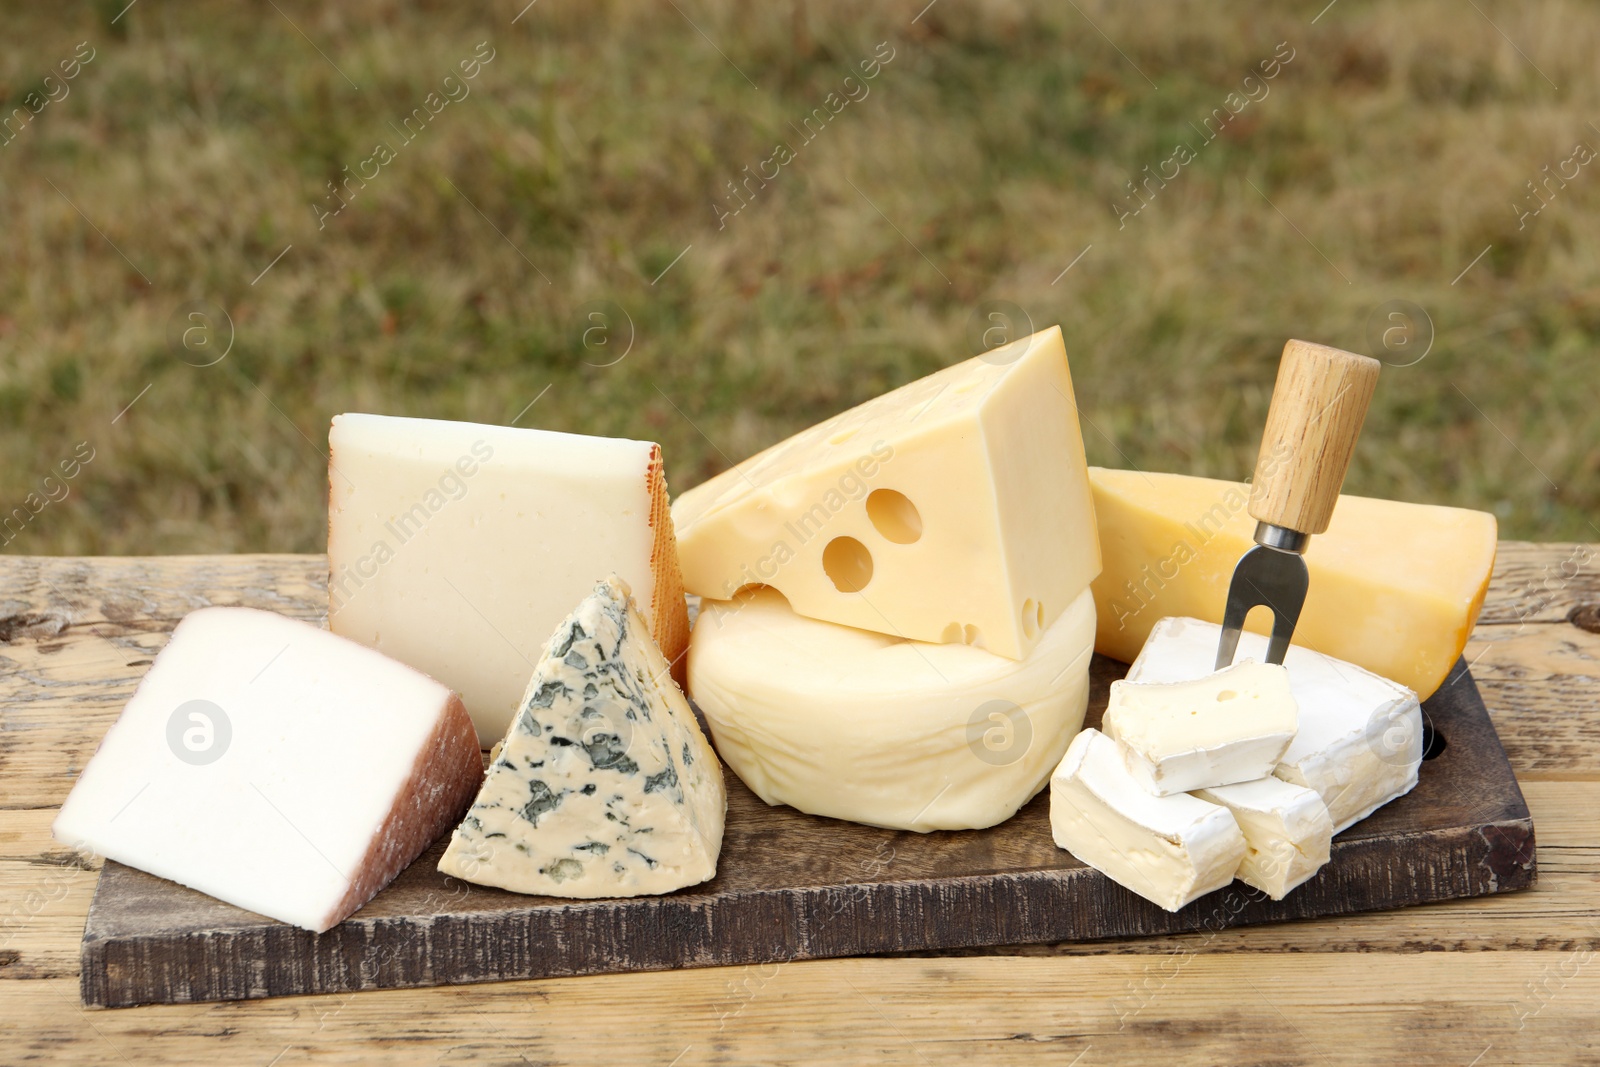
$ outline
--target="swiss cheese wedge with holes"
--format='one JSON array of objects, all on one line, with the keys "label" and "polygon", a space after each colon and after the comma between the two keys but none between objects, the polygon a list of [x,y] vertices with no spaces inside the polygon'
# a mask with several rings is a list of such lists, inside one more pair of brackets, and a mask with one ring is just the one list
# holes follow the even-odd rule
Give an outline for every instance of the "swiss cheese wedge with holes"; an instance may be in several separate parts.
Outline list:
[{"label": "swiss cheese wedge with holes", "polygon": [[800,433],[683,494],[673,508],[686,589],[705,597],[728,601],[743,587],[776,587],[799,615],[925,642],[963,642],[1012,659],[1022,659],[1101,570],[1095,524],[1072,383],[1059,327],[1053,327],[898,388]]},{"label": "swiss cheese wedge with holes", "polygon": [[424,671],[459,692],[485,746],[503,736],[547,638],[573,607],[607,575],[617,574],[634,590],[652,636],[681,679],[688,623],[659,446],[650,442],[467,423],[346,413],[335,418],[330,432],[329,628]]}]

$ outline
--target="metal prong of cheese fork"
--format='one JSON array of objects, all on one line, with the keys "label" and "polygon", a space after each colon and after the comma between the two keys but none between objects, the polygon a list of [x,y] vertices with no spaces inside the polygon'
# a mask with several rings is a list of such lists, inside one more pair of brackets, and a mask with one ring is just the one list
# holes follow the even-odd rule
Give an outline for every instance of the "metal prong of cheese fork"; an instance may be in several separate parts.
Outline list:
[{"label": "metal prong of cheese fork", "polygon": [[1241,556],[1230,584],[1215,667],[1220,670],[1232,663],[1246,617],[1252,608],[1265,605],[1274,615],[1267,655],[1268,662],[1282,664],[1309,589],[1309,574],[1303,555],[1311,536],[1327,530],[1375,387],[1380,364],[1371,358],[1304,341],[1290,339],[1284,347],[1257,462],[1248,511],[1258,522],[1254,545]]}]

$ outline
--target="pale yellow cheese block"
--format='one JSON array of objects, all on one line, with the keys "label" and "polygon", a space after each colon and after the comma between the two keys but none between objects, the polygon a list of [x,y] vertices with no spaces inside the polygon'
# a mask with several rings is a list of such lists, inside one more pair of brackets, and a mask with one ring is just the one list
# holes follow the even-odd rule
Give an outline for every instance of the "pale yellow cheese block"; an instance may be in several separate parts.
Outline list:
[{"label": "pale yellow cheese block", "polygon": [[743,588],[762,585],[782,591],[795,612],[806,617],[924,642],[968,644],[1014,660],[1025,658],[1060,614],[1083,592],[1100,568],[1086,467],[1066,353],[1058,326],[927,376],[805,430],[681,495],[672,508],[685,589],[709,599],[730,600]]},{"label": "pale yellow cheese block", "polygon": [[[1482,606],[1495,557],[1498,524],[1492,515],[1472,510],[1341,495],[1327,533],[1312,537],[1306,557],[1311,585],[1294,637],[1295,644],[1356,664],[1411,689],[1424,699],[1439,687],[1460,655]],[[1234,566],[1251,544],[1256,522],[1248,513],[1248,484],[1170,474],[1090,468],[1104,569],[1092,586],[1098,613],[1097,652],[1131,663],[1159,618],[1178,615],[1220,623]],[[1270,612],[1252,611],[1246,629],[1265,634],[1270,628]]]},{"label": "pale yellow cheese block", "polygon": [[921,832],[985,828],[1006,820],[1041,789],[1083,722],[1088,700],[1094,623],[1092,598],[1087,589],[1066,608],[1028,658],[1017,662],[960,644],[926,644],[804,618],[771,589],[758,589],[730,601],[704,601],[687,654],[690,692],[709,724],[719,754],[753,792],[771,805],[786,804],[808,813],[884,827]]}]

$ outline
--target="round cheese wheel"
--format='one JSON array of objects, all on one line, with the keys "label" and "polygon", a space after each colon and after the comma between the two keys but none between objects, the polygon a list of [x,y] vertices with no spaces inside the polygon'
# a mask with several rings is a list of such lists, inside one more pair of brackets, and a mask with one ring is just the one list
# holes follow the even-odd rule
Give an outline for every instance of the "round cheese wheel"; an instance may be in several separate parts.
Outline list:
[{"label": "round cheese wheel", "polygon": [[749,788],[769,804],[786,804],[806,812],[882,827],[921,831],[985,828],[1008,819],[1043,787],[1084,720],[1096,618],[1092,595],[1085,591],[1053,622],[1027,660],[1015,661],[963,644],[926,643],[800,617],[777,591],[759,587],[731,601],[703,601],[687,655],[689,691],[708,721],[718,752]]}]

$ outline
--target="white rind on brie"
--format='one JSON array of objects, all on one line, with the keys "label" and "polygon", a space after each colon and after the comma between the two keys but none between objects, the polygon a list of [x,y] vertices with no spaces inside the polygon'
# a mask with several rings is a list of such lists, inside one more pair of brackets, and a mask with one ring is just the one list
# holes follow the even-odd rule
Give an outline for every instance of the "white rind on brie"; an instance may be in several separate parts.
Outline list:
[{"label": "white rind on brie", "polygon": [[1256,779],[1271,773],[1296,734],[1297,710],[1287,673],[1282,666],[1248,660],[1193,680],[1172,682],[1113,681],[1102,730],[1126,746],[1130,770],[1153,793],[1165,795]]},{"label": "white rind on brie", "polygon": [[1203,800],[1228,808],[1244,834],[1249,849],[1235,877],[1279,900],[1318,871],[1329,859],[1333,826],[1327,808],[1316,791],[1270,776],[1251,781],[1200,790],[1193,794]]},{"label": "white rind on brie", "polygon": [[1051,778],[1050,818],[1055,843],[1128,889],[1169,911],[1175,911],[1202,895],[1231,883],[1247,852],[1246,839],[1228,809],[1183,793],[1164,797],[1151,794],[1128,771],[1120,745],[1097,730],[1086,729],[1075,738]]},{"label": "white rind on brie", "polygon": [[[1413,691],[1357,666],[1292,644],[1284,659],[1299,712],[1298,732],[1274,771],[1275,777],[1316,790],[1327,805],[1336,834],[1415,786],[1422,755],[1421,707]],[[1173,617],[1160,620],[1126,676],[1136,682],[1170,682],[1188,680],[1212,673],[1221,626],[1199,620]],[[1265,660],[1267,638],[1247,632],[1241,635],[1237,656]]]}]

